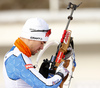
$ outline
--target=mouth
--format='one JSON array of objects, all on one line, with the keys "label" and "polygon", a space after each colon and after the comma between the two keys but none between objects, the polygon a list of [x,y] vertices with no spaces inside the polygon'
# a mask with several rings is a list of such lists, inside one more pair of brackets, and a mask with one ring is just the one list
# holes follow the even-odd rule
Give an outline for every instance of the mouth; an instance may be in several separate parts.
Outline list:
[{"label": "mouth", "polygon": [[35,53],[37,53],[41,50],[39,49],[35,51],[37,52]]}]

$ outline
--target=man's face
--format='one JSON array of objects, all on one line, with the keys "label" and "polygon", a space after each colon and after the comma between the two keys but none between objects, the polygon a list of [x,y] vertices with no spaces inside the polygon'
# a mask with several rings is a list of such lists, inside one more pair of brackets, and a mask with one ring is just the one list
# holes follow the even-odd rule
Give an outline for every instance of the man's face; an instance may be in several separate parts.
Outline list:
[{"label": "man's face", "polygon": [[34,54],[38,53],[38,51],[42,50],[44,46],[44,44],[47,42],[41,41],[30,40],[29,43],[29,47],[32,55],[36,55]]}]

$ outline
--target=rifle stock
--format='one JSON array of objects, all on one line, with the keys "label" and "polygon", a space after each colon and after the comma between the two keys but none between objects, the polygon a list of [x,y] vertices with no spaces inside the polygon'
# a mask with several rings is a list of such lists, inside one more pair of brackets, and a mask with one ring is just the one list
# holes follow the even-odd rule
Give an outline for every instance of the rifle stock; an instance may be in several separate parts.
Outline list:
[{"label": "rifle stock", "polygon": [[[59,49],[57,57],[55,63],[56,61],[55,66],[58,67],[61,62],[64,61],[63,67],[64,66],[66,68],[69,66],[70,60],[64,60],[63,57],[64,54],[67,53],[67,48],[69,47],[71,36],[71,30],[67,30],[66,33],[64,41],[61,45],[60,49]],[[63,88],[63,85],[66,80],[67,79],[69,74],[67,74],[67,75],[63,80],[59,87],[62,88]]]},{"label": "rifle stock", "polygon": [[64,54],[67,52],[67,48],[69,47],[71,35],[71,30],[67,30],[65,36],[64,42],[60,44],[62,45],[61,46],[58,52],[55,62],[56,62],[55,65],[56,66],[58,67],[61,62],[65,60],[62,59]]}]

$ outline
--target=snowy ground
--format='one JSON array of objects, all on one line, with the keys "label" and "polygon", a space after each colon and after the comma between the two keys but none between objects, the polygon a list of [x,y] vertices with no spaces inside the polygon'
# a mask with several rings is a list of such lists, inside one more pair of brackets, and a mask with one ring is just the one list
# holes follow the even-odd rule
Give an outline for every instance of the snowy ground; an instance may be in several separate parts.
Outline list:
[{"label": "snowy ground", "polygon": [[[100,88],[100,11],[99,7],[98,9],[80,9],[74,12],[74,19],[71,23],[69,27],[70,30],[72,30],[72,36],[74,37],[75,45],[76,59],[77,65],[76,69],[74,73],[74,78],[72,79],[70,88]],[[23,11],[0,11],[0,78],[0,88],[4,88],[4,81],[3,77],[2,70],[3,57],[6,52],[10,49],[14,42],[17,37],[20,36],[21,29],[26,19],[32,17],[40,17],[46,20],[52,30],[52,34],[50,37],[49,42],[53,40],[55,40],[59,42],[61,35],[66,26],[67,20],[68,19],[66,19],[70,12],[69,10],[67,13],[67,10],[62,10],[58,12],[50,12],[47,10],[25,10]],[[50,58],[51,55],[55,53],[56,45],[52,46],[43,54],[43,57],[41,57],[41,60],[44,58]],[[33,57],[32,56],[33,65],[36,58],[37,55]],[[40,61],[41,64],[42,61]],[[64,88],[66,88],[65,86]]]}]

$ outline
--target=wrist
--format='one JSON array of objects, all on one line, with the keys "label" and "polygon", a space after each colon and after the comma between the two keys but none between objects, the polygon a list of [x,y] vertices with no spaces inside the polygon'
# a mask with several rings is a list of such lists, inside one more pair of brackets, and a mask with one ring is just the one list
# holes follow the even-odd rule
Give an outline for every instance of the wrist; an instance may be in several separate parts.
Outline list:
[{"label": "wrist", "polygon": [[59,75],[62,79],[63,81],[64,77],[63,73],[59,72],[57,72],[56,75]]}]

